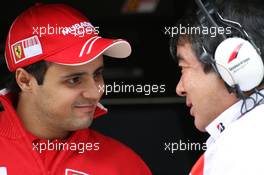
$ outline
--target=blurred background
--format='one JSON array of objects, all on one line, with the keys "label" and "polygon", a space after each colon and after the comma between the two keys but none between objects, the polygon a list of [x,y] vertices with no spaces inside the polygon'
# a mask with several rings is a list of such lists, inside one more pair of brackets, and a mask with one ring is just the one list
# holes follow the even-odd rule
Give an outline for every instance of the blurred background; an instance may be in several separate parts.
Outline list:
[{"label": "blurred background", "polygon": [[[169,150],[165,147],[170,143],[180,146],[180,143],[190,144],[195,143],[203,144],[208,136],[207,134],[201,133],[193,126],[193,119],[189,114],[189,110],[185,105],[184,98],[178,97],[175,92],[175,88],[179,78],[180,72],[169,53],[169,36],[165,34],[166,30],[165,28],[172,27],[188,7],[194,5],[194,0],[185,0],[183,3],[175,0],[112,0],[68,1],[64,0],[56,1],[41,0],[37,1],[31,0],[11,0],[1,4],[0,17],[1,24],[0,41],[0,88],[4,88],[5,79],[8,75],[4,59],[4,49],[6,37],[10,26],[15,18],[25,9],[37,2],[50,3],[65,3],[76,8],[86,15],[93,25],[99,27],[100,35],[105,37],[114,38],[123,38],[129,41],[132,46],[132,54],[128,59],[118,60],[110,58],[105,58],[105,71],[104,75],[106,84],[123,86],[130,85],[137,87],[145,88],[145,92],[129,92],[109,93],[103,97],[102,103],[108,108],[109,112],[106,116],[101,117],[94,122],[92,128],[119,140],[130,147],[141,156],[144,161],[148,164],[154,175],[180,175],[187,174],[194,163],[202,153],[203,149],[191,150]],[[149,92],[149,86],[154,86],[158,87],[159,91]]]}]

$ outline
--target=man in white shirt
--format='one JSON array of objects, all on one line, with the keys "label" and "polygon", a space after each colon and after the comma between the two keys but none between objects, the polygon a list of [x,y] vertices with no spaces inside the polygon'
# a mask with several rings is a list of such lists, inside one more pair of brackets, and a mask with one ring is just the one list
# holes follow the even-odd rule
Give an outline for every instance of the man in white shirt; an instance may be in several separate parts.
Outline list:
[{"label": "man in white shirt", "polygon": [[207,132],[211,135],[207,141],[207,150],[196,163],[189,174],[194,175],[255,175],[264,174],[264,139],[263,135],[264,131],[264,105],[263,76],[264,72],[263,63],[264,44],[264,14],[263,5],[253,2],[238,2],[228,1],[221,4],[211,4],[200,0],[196,0],[198,11],[194,14],[188,14],[176,23],[178,27],[185,27],[187,32],[178,34],[172,37],[170,45],[170,49],[173,56],[181,69],[181,76],[176,89],[178,95],[186,97],[186,104],[190,109],[190,113],[194,118],[194,123],[197,129],[203,132]]}]

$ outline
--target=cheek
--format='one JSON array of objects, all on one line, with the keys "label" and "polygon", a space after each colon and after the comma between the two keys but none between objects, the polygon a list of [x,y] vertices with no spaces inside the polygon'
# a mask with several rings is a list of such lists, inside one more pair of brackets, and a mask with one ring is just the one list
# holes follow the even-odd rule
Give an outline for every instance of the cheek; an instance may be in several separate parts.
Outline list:
[{"label": "cheek", "polygon": [[184,73],[182,77],[182,84],[187,93],[188,94],[190,95],[196,91],[200,89],[201,83],[200,79],[194,71],[189,71],[185,73]]},{"label": "cheek", "polygon": [[219,90],[218,81],[219,81],[215,75],[206,74],[201,81],[202,83],[199,84],[199,91],[196,95],[195,101],[197,106],[196,110],[198,111],[201,116],[199,116],[203,118],[199,118],[205,122],[205,125],[210,124],[207,122],[211,122],[212,120],[216,115],[217,110],[221,104],[219,103],[219,99],[223,97],[220,95],[219,94]]},{"label": "cheek", "polygon": [[42,101],[45,101],[48,106],[50,111],[56,112],[57,111],[59,113],[69,112],[70,109],[71,111],[71,107],[74,102],[78,96],[79,95],[75,92],[71,92],[71,91],[60,88],[60,90],[53,90],[49,89],[48,91],[43,91],[41,95],[42,97]]},{"label": "cheek", "polygon": [[210,98],[209,92],[211,87],[211,83],[212,83],[210,79],[208,79],[207,75],[203,74],[202,72],[196,71],[190,71],[184,75],[183,80],[183,84],[185,89],[187,93],[187,98],[189,98],[193,104],[195,108],[195,110],[206,110],[208,106],[207,102],[211,100],[207,98]]},{"label": "cheek", "polygon": [[66,107],[70,109],[70,108],[78,98],[80,95],[81,94],[77,91],[75,91],[65,90],[61,89],[59,93],[58,91],[55,95],[54,93],[53,99],[54,97],[55,106],[61,106],[63,110],[63,106],[65,109]]}]

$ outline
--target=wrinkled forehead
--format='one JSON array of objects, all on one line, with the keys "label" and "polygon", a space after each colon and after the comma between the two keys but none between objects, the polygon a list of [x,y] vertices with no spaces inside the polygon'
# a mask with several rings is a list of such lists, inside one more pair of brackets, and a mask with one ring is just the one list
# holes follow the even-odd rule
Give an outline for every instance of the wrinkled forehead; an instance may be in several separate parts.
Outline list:
[{"label": "wrinkled forehead", "polygon": [[195,60],[197,60],[197,58],[193,50],[192,45],[190,42],[182,42],[182,43],[176,46],[177,54],[177,58],[178,64],[185,63],[190,63],[190,64]]}]

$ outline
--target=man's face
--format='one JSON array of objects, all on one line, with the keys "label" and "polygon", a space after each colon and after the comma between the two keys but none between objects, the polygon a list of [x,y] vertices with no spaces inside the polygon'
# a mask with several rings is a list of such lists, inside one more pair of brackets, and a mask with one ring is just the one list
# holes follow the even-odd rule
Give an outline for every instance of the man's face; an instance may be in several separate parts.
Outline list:
[{"label": "man's face", "polygon": [[236,99],[233,94],[229,94],[224,84],[223,80],[220,79],[216,73],[212,71],[208,73],[204,72],[202,64],[200,63],[192,50],[191,46],[187,41],[185,44],[177,46],[177,55],[179,59],[179,65],[181,68],[181,77],[176,88],[176,93],[181,96],[186,96],[186,104],[190,109],[190,113],[194,118],[195,127],[201,131],[205,131],[206,126],[211,122],[226,109],[234,103],[235,103]]},{"label": "man's face", "polygon": [[45,75],[44,81],[42,85],[36,85],[33,95],[34,101],[34,112],[40,117],[39,120],[45,126],[49,128],[50,130],[73,131],[86,128],[90,126],[92,122],[97,103],[98,103],[103,93],[100,89],[104,84],[102,73],[103,67],[103,58],[101,55],[100,57],[87,64],[79,66],[67,66],[55,64],[50,65]]}]

